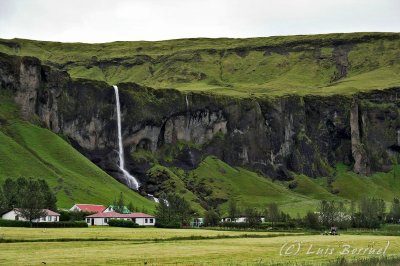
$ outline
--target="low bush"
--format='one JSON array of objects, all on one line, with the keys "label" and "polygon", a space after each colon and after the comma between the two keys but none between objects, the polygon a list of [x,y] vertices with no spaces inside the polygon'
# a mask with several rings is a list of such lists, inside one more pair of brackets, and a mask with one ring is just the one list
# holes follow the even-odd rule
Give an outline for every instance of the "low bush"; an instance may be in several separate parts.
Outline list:
[{"label": "low bush", "polygon": [[28,221],[24,221],[4,220],[0,219],[0,226],[7,227],[23,227],[44,228],[79,228],[88,227],[87,223],[85,222],[48,222],[32,223],[32,224]]},{"label": "low bush", "polygon": [[251,225],[248,223],[242,222],[244,223],[227,222],[223,222],[218,225],[223,228],[224,228],[247,229],[258,229],[262,230],[281,229],[294,229],[298,227],[299,226],[297,222],[295,221],[289,221],[285,222],[274,222],[273,224],[269,222],[257,224],[258,225]]},{"label": "low bush", "polygon": [[181,224],[179,223],[172,223],[174,222],[168,223],[160,223],[156,221],[155,227],[162,228],[181,228]]},{"label": "low bush", "polygon": [[126,220],[112,219],[108,221],[108,225],[110,226],[119,227],[136,228],[141,227],[136,223],[135,223],[132,221]]}]

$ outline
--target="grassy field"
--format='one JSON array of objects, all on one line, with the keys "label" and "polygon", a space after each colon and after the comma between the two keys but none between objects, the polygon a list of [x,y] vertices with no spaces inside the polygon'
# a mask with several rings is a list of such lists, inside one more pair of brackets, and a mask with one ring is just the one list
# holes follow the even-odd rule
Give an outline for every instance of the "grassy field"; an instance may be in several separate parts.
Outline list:
[{"label": "grassy field", "polygon": [[383,89],[400,85],[400,33],[351,33],[349,34],[336,34],[238,39],[187,39],[152,42],[119,42],[95,44],[47,42],[18,39],[0,40],[0,52],[24,56],[28,55],[37,57],[45,63],[66,71],[74,78],[84,78],[104,81],[113,84],[124,82],[132,82],[156,88],[174,88],[184,91],[197,91],[241,97],[268,96],[277,96],[287,94],[318,94],[322,95],[347,94],[374,89]]},{"label": "grassy field", "polygon": [[[38,265],[43,263],[61,265],[164,265],[168,264],[181,265],[293,265],[318,264],[336,262],[338,258],[346,258],[346,260],[358,260],[379,257],[383,255],[346,255],[346,245],[351,246],[349,250],[372,247],[378,249],[388,246],[384,256],[391,257],[398,256],[400,249],[400,238],[389,236],[348,235],[332,236],[310,235],[302,235],[274,236],[273,233],[235,232],[214,231],[199,229],[179,229],[175,230],[148,228],[140,229],[97,228],[75,229],[49,229],[45,232],[37,229],[1,228],[0,233],[5,239],[12,237],[26,240],[39,238],[43,235],[50,239],[59,239],[59,241],[49,242],[44,241],[36,242],[0,243],[0,265]],[[79,236],[84,235],[101,238],[112,237],[113,241],[90,241],[83,239],[67,242],[62,239],[65,235],[72,236]],[[207,237],[224,235],[232,235],[236,238],[197,239],[181,238],[187,236]],[[333,254],[311,254],[319,249]],[[237,234],[251,233],[254,237],[245,237]],[[295,251],[289,248],[293,244]]]},{"label": "grassy field", "polygon": [[[203,238],[230,237],[239,237],[248,234],[267,237],[284,234],[282,233],[272,232],[221,231],[197,229],[172,229],[150,228],[141,228],[133,229],[110,227],[97,227],[64,229],[54,228],[43,229],[31,228],[18,228],[2,227],[0,230],[0,236],[1,240],[31,241],[32,240],[39,241],[63,239],[63,240],[88,239],[120,240],[127,241],[162,240],[172,240],[176,238],[205,237]],[[297,235],[301,233],[284,233],[290,235]]]}]

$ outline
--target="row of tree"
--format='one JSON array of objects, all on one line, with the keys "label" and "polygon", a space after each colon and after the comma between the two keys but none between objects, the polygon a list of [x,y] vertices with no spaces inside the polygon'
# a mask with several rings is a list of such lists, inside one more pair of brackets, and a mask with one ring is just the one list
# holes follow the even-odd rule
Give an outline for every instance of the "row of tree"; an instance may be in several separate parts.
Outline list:
[{"label": "row of tree", "polygon": [[308,212],[304,219],[304,226],[317,229],[323,227],[337,226],[343,228],[347,228],[351,227],[358,228],[377,228],[386,223],[400,223],[400,203],[399,199],[395,198],[392,203],[390,212],[386,214],[386,205],[383,199],[369,198],[365,198],[357,202],[352,202],[348,210],[342,202],[328,201],[321,201],[318,210],[315,212]]},{"label": "row of tree", "polygon": [[[382,199],[366,198],[357,202],[352,202],[348,209],[343,202],[330,201],[322,200],[315,212],[309,212],[302,218],[293,218],[279,209],[279,206],[275,203],[268,204],[264,211],[260,211],[255,208],[247,208],[241,211],[238,207],[236,201],[230,200],[228,204],[228,215],[231,220],[244,216],[246,220],[245,226],[250,227],[259,227],[263,217],[269,226],[275,227],[278,223],[279,225],[290,224],[295,226],[316,229],[328,228],[334,226],[345,228],[353,227],[358,228],[376,228],[387,222],[400,222],[400,199],[394,199],[392,203],[390,212],[386,214],[386,204]],[[197,215],[190,209],[190,204],[182,197],[173,194],[162,197],[156,211],[157,225],[161,227],[179,227],[189,225],[192,217]],[[204,217],[204,226],[217,226],[221,224],[221,214],[219,209],[210,209],[205,212]]]},{"label": "row of tree", "polygon": [[38,180],[30,178],[24,178],[22,177],[15,180],[8,178],[6,179],[0,189],[0,213],[17,208],[20,216],[30,221],[46,216],[44,209],[48,209],[54,211],[58,210],[56,204],[57,200],[55,195],[49,187],[46,181],[41,179]]},{"label": "row of tree", "polygon": [[156,210],[156,226],[160,227],[171,228],[178,228],[184,226],[189,226],[194,213],[190,205],[184,198],[174,194],[170,194],[168,195],[164,195],[160,198],[159,203]]}]

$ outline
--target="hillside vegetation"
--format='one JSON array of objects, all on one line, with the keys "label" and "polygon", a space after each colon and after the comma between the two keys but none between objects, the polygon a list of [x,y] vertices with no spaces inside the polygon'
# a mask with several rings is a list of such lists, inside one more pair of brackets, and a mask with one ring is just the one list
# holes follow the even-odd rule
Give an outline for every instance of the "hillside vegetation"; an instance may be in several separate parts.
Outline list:
[{"label": "hillside vegetation", "polygon": [[175,88],[185,91],[201,91],[241,97],[270,96],[289,94],[349,94],[362,91],[400,86],[400,33],[352,33],[350,34],[337,34],[239,39],[204,39],[186,39],[151,42],[118,42],[95,44],[47,42],[18,39],[8,40],[0,40],[0,52],[19,55],[30,55],[40,58],[44,63],[66,71],[74,78],[83,78],[106,81],[110,84],[125,82],[132,82],[156,88]]},{"label": "hillside vegetation", "polygon": [[76,203],[111,204],[122,191],[127,202],[131,203],[140,210],[144,209],[149,212],[154,212],[155,204],[115,180],[77,151],[61,137],[48,130],[19,119],[18,112],[12,99],[6,93],[0,92],[0,182],[1,183],[7,178],[29,177],[45,179],[56,193],[58,201],[58,207],[69,208]]},{"label": "hillside vegetation", "polygon": [[[242,211],[249,207],[254,207],[261,211],[270,203],[277,203],[282,210],[294,216],[303,215],[308,211],[314,211],[318,209],[321,200],[333,200],[342,202],[349,206],[352,201],[358,201],[364,198],[373,197],[384,199],[389,207],[393,198],[400,196],[400,166],[394,166],[393,170],[387,173],[379,172],[367,177],[358,175],[342,164],[336,166],[336,171],[329,186],[327,177],[312,178],[302,175],[295,175],[295,181],[277,181],[240,167],[233,167],[213,156],[208,156],[200,163],[199,167],[191,171],[186,171],[176,168],[169,168],[155,164],[150,171],[152,175],[159,177],[162,172],[169,178],[163,183],[163,192],[175,191],[184,197],[189,201],[196,212],[201,213],[206,209],[218,207],[223,215],[227,216],[229,201],[234,200]],[[296,182],[295,188],[289,188],[290,183]]]},{"label": "hillside vegetation", "polygon": [[[152,42],[119,42],[100,44],[62,43],[36,41],[17,39],[0,41],[0,52],[38,57],[43,63],[68,72],[74,78],[105,81],[109,83],[132,82],[160,89],[173,87],[186,92],[195,91],[240,97],[265,97],[289,94],[335,94],[348,95],[355,92],[400,86],[400,33],[358,33],[242,39],[189,39]],[[243,165],[234,167],[213,156],[203,155],[196,169],[186,170],[171,166],[178,149],[189,148],[199,148],[193,143],[177,143],[172,147],[162,147],[160,151],[137,150],[131,153],[134,159],[149,162],[150,170],[146,173],[154,185],[161,183],[161,192],[173,192],[183,196],[190,202],[193,209],[200,214],[206,209],[219,207],[222,215],[226,214],[229,200],[235,200],[243,211],[246,207],[256,207],[262,211],[268,203],[277,202],[284,211],[292,215],[303,214],[318,207],[320,200],[335,200],[348,203],[366,197],[379,197],[389,202],[400,195],[400,167],[395,165],[388,173],[376,173],[368,177],[354,174],[348,166],[332,164],[332,176],[313,178],[294,173],[294,181],[279,181],[259,174]],[[59,207],[66,208],[77,202],[110,204],[120,192],[124,193],[127,202],[131,201],[136,208],[154,212],[155,204],[119,183],[78,152],[67,142],[67,138],[40,127],[39,117],[28,122],[21,120],[10,92],[0,91],[0,182],[8,177],[16,178],[22,176],[46,179],[57,194]],[[150,97],[159,100],[155,94],[147,95],[147,90],[131,89],[141,106],[134,115],[140,117],[148,113],[153,114],[157,109],[148,102]],[[167,106],[170,99],[161,98],[159,106]],[[223,96],[214,98],[229,98]]]}]

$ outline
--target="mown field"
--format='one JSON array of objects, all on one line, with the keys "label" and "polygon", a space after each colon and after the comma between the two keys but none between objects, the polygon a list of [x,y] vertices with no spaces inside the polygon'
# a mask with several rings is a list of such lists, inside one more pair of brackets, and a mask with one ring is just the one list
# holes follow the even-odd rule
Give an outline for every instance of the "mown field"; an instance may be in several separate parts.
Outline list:
[{"label": "mown field", "polygon": [[[332,236],[310,235],[301,235],[295,234],[283,236],[279,233],[218,231],[198,229],[177,229],[173,230],[152,228],[132,229],[111,228],[39,229],[1,228],[0,233],[1,238],[0,249],[0,265],[39,265],[43,264],[54,265],[197,265],[312,265],[331,263],[336,266],[338,258],[344,258],[348,261],[387,257],[394,258],[400,254],[400,238],[391,236],[348,235]],[[385,256],[378,255],[345,254],[355,249],[374,247],[376,250],[387,247]],[[323,250],[326,254],[315,254],[318,249]],[[16,241],[12,243],[4,243],[6,239]]]}]

